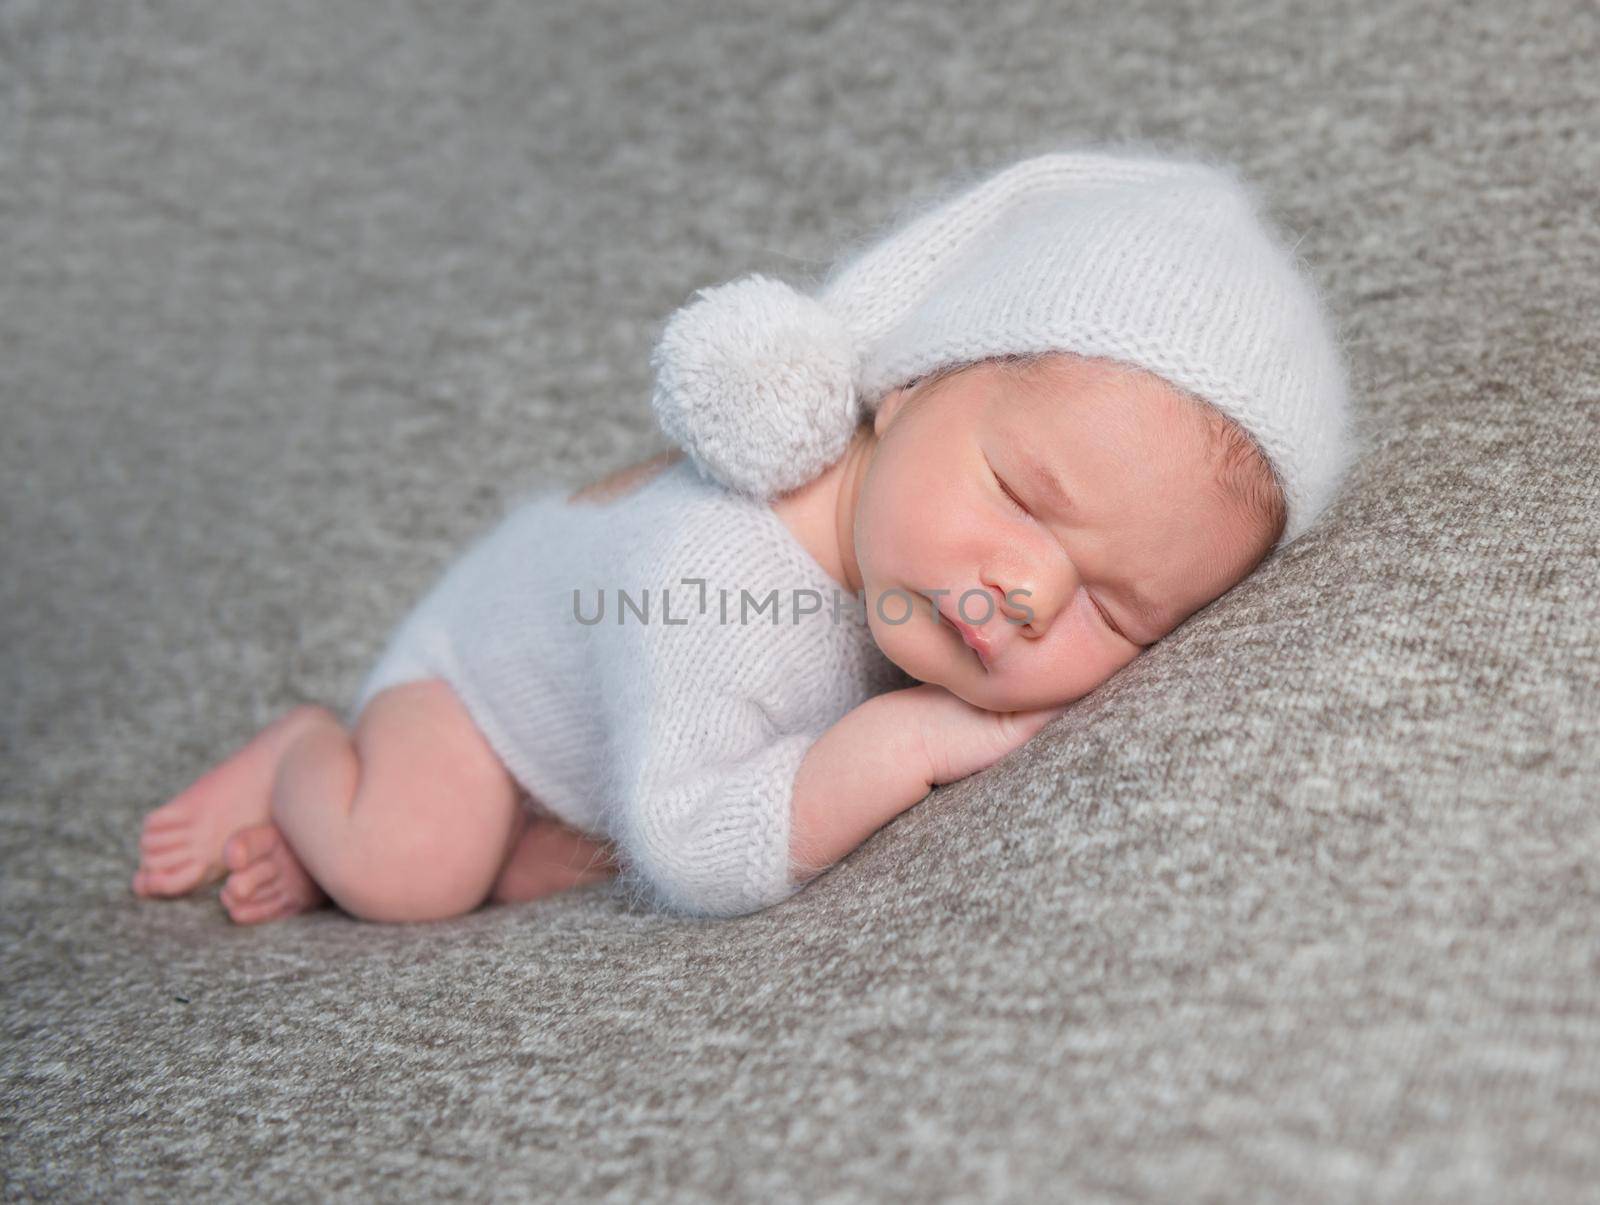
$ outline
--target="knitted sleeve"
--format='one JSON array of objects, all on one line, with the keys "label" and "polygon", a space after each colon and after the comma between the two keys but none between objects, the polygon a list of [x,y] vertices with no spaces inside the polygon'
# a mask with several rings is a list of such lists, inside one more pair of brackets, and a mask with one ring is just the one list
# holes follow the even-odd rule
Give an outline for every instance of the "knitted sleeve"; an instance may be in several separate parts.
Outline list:
[{"label": "knitted sleeve", "polygon": [[[819,733],[793,733],[743,741],[714,755],[696,756],[683,745],[669,741],[637,752],[624,765],[623,814],[614,831],[623,866],[620,880],[628,893],[666,911],[689,915],[728,917],[754,912],[782,901],[799,888],[789,878],[789,851],[793,787],[799,766]],[[693,733],[701,721],[710,726],[730,719],[742,729],[754,719],[745,703],[738,702],[699,717],[679,716]]]},{"label": "knitted sleeve", "polygon": [[691,915],[730,916],[761,910],[793,894],[788,863],[795,776],[808,749],[825,732],[831,713],[820,704],[803,662],[809,661],[797,628],[702,624],[677,627],[657,625],[614,629],[600,663],[609,757],[606,826],[621,855],[620,885],[633,897],[666,911]]}]

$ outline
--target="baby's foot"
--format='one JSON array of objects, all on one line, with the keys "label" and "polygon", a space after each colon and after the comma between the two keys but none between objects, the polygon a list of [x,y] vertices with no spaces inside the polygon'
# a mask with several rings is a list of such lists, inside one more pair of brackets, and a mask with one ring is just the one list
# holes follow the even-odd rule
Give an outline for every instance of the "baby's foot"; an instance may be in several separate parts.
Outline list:
[{"label": "baby's foot", "polygon": [[292,709],[166,804],[151,811],[144,820],[140,844],[140,863],[132,882],[132,891],[141,896],[179,896],[223,877],[227,870],[222,857],[223,844],[234,831],[269,819],[271,791],[277,767],[286,748],[312,723],[338,722],[327,709],[311,704]]},{"label": "baby's foot", "polygon": [[269,822],[243,828],[229,837],[223,848],[223,859],[230,872],[219,898],[234,922],[241,924],[263,923],[321,906],[328,898],[307,873],[274,824]]}]

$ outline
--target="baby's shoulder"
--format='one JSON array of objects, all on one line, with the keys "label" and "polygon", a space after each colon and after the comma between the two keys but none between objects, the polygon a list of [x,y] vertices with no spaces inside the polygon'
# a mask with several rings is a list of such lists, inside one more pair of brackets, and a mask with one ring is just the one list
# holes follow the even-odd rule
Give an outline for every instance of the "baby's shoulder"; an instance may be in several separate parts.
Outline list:
[{"label": "baby's shoulder", "polygon": [[678,563],[690,561],[690,569],[732,571],[754,562],[758,569],[772,561],[774,550],[782,547],[781,532],[776,531],[776,517],[768,504],[738,494],[702,476],[690,461],[682,460],[671,463],[629,494],[596,511],[596,526],[619,555]]}]

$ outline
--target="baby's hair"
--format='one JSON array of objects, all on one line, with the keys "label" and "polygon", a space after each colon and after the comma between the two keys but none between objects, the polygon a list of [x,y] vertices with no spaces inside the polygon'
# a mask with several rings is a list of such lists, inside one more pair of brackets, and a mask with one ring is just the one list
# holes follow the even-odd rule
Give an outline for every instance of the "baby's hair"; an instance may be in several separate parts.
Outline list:
[{"label": "baby's hair", "polygon": [[[1252,526],[1267,533],[1263,556],[1277,544],[1287,522],[1285,495],[1273,466],[1249,432],[1204,399],[1161,378],[1157,378],[1186,401],[1190,413],[1204,431],[1217,469],[1210,486],[1216,500],[1236,505]],[[906,388],[931,389],[942,381],[981,364],[993,365],[1019,381],[1031,380],[1034,370],[1055,352],[1009,354],[980,361],[948,365],[909,382]],[[1148,384],[1152,373],[1118,364],[1132,384]]]},{"label": "baby's hair", "polygon": [[1288,517],[1284,493],[1273,468],[1250,433],[1206,402],[1189,398],[1199,409],[1209,435],[1218,470],[1212,484],[1215,496],[1224,501],[1232,500],[1241,507],[1248,521],[1268,532],[1265,551],[1275,547],[1283,532]]}]

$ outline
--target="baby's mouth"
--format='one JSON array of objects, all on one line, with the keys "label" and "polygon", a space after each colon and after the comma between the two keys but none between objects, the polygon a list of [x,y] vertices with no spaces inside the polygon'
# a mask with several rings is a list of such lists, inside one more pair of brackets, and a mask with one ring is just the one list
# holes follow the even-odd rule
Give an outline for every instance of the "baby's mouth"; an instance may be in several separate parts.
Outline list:
[{"label": "baby's mouth", "polygon": [[991,642],[986,632],[956,617],[950,616],[941,605],[938,613],[976,654],[986,670],[990,668],[993,654]]}]

